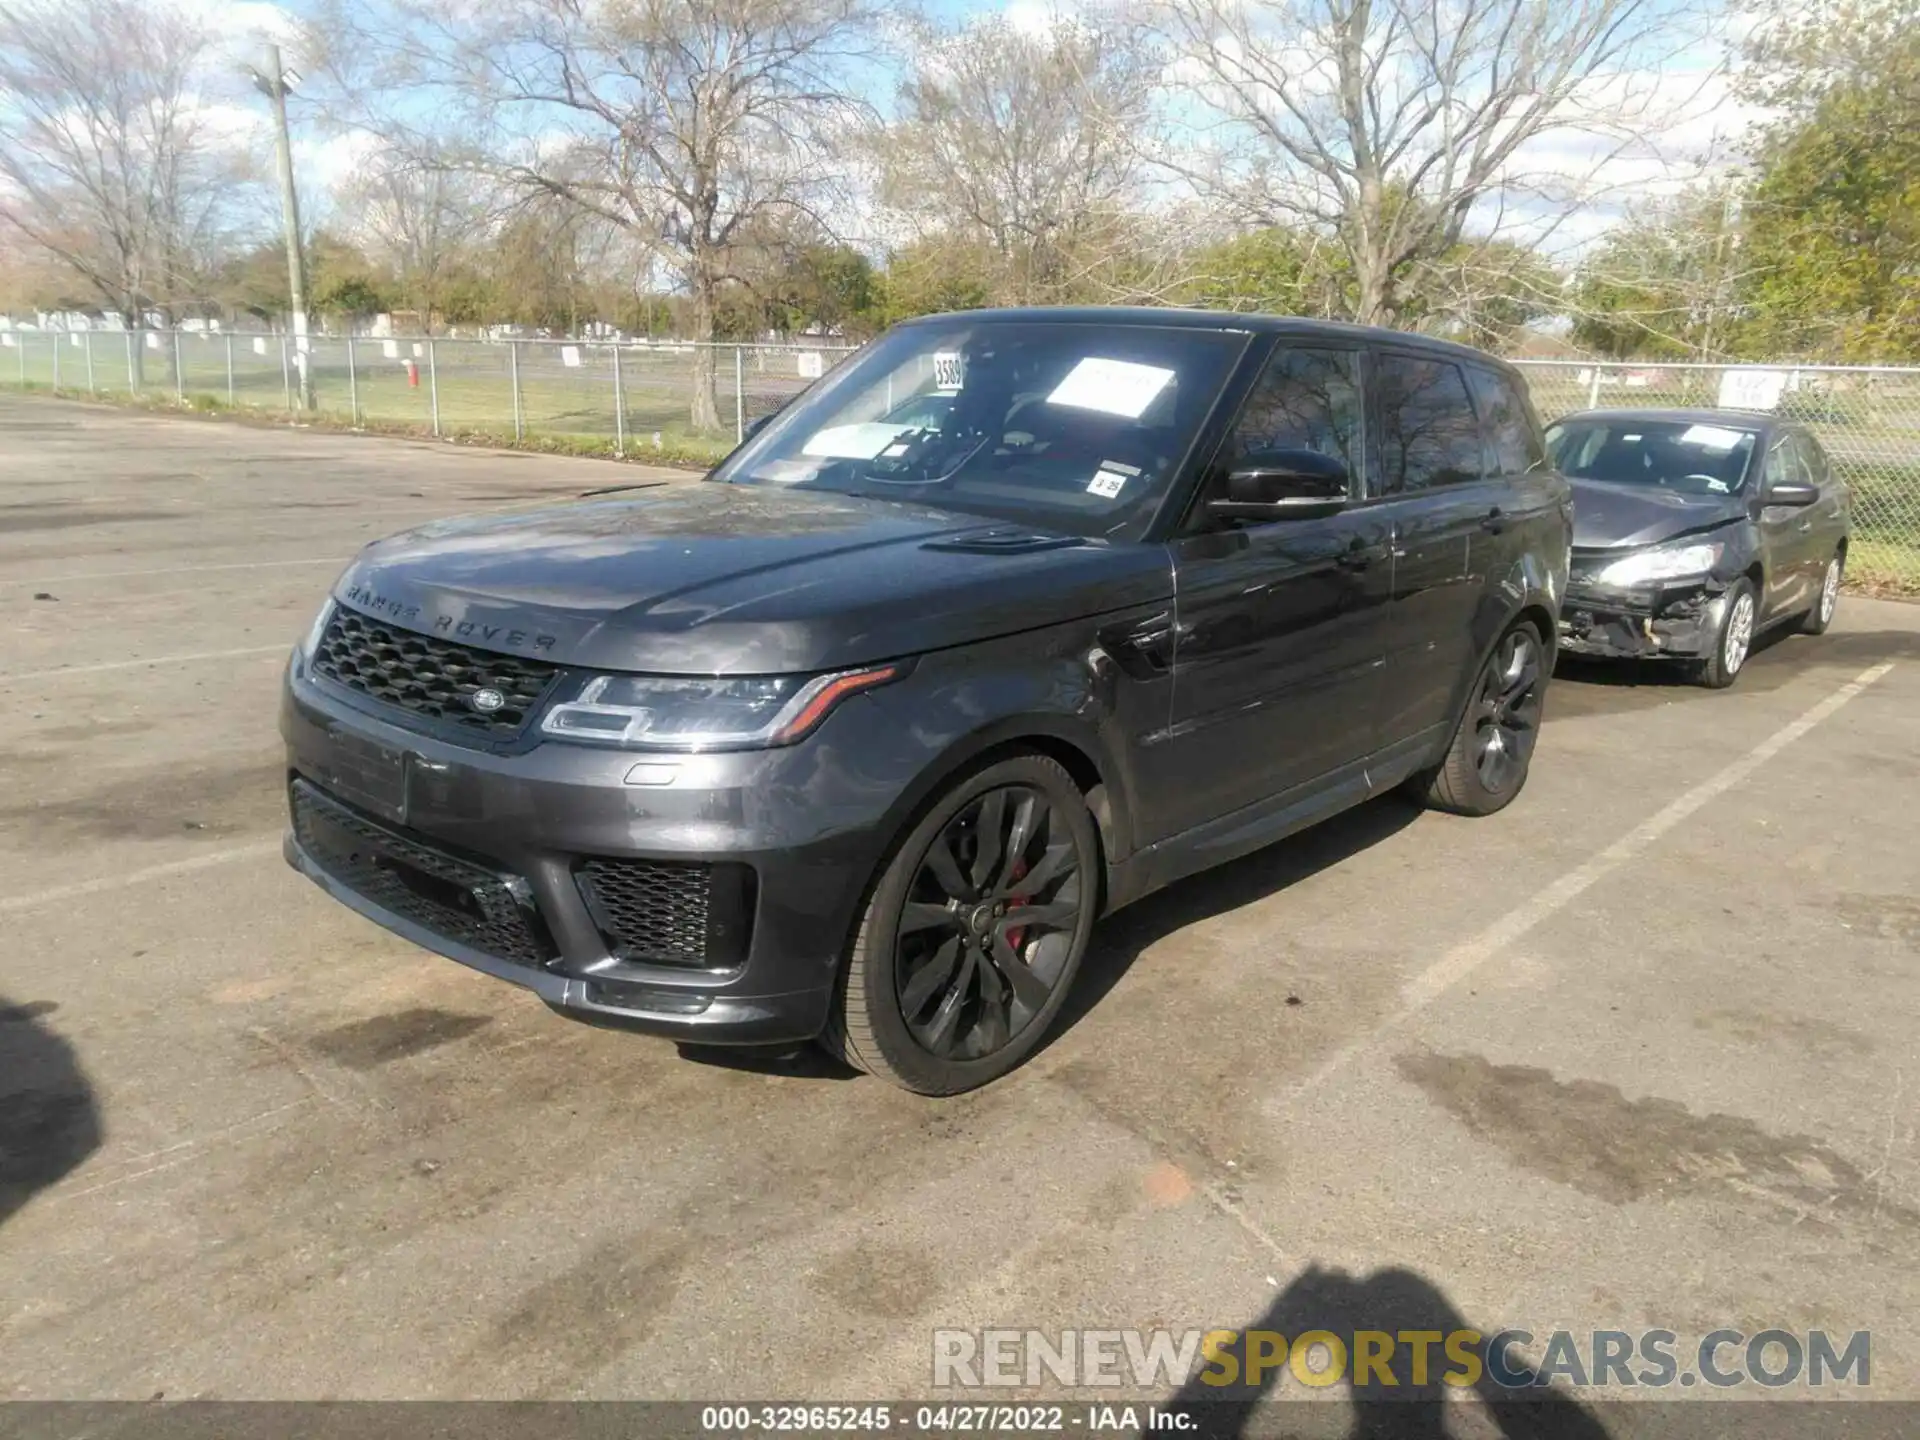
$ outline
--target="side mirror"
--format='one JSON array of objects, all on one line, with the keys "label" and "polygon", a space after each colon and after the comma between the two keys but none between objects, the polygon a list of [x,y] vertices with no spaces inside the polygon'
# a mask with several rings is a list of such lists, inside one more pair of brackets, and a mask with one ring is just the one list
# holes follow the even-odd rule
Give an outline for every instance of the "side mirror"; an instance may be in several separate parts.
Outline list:
[{"label": "side mirror", "polygon": [[1769,487],[1763,497],[1763,503],[1768,506],[1782,506],[1800,508],[1812,505],[1818,501],[1820,494],[1817,486],[1802,481],[1778,481]]},{"label": "side mirror", "polygon": [[751,439],[767,426],[778,412],[774,412],[754,418],[746,422],[743,428],[742,437],[743,441]]},{"label": "side mirror", "polygon": [[1207,512],[1215,518],[1262,523],[1329,516],[1345,508],[1348,502],[1349,472],[1342,461],[1304,448],[1254,452],[1238,459],[1228,471],[1225,497],[1208,502]]}]

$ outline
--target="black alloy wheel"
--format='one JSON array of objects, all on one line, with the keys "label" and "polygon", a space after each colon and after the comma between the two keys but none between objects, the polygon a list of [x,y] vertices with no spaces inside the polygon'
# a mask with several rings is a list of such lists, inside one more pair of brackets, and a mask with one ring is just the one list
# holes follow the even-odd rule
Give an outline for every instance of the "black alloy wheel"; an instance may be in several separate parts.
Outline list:
[{"label": "black alloy wheel", "polygon": [[935,1058],[979,1059],[1003,1048],[1043,1011],[1061,978],[1080,921],[1084,891],[1074,838],[1064,832],[1045,793],[1027,786],[1001,786],[974,800],[945,824],[924,853],[896,928],[895,976],[901,1012],[914,1039]]},{"label": "black alloy wheel", "polygon": [[1543,652],[1531,629],[1520,627],[1508,632],[1488,663],[1472,715],[1474,765],[1482,786],[1491,795],[1506,794],[1525,773],[1538,737],[1543,698]]},{"label": "black alloy wheel", "polygon": [[1098,912],[1102,891],[1101,846],[1086,797],[1062,765],[1045,755],[1021,752],[957,777],[929,805],[881,867],[843,971],[841,990],[821,1043],[847,1063],[923,1094],[951,1094],[976,1087],[1011,1071],[1039,1046],[1071,987]]}]

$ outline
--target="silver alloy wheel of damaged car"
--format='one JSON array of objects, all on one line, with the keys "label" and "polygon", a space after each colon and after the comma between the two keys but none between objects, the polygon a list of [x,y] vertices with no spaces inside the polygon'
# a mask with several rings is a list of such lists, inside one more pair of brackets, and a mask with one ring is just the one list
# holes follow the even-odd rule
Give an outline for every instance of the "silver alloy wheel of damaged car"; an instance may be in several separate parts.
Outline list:
[{"label": "silver alloy wheel of damaged car", "polygon": [[1726,688],[1734,683],[1748,659],[1756,627],[1757,611],[1757,593],[1750,579],[1743,577],[1733,583],[1726,595],[1724,615],[1712,655],[1698,663],[1696,676],[1700,683],[1710,688]]},{"label": "silver alloy wheel of damaged car", "polygon": [[1844,559],[1842,554],[1837,553],[1829,559],[1824,573],[1818,600],[1802,619],[1799,627],[1804,634],[1817,635],[1825,633],[1831,624],[1837,609],[1838,596],[1843,577]]}]

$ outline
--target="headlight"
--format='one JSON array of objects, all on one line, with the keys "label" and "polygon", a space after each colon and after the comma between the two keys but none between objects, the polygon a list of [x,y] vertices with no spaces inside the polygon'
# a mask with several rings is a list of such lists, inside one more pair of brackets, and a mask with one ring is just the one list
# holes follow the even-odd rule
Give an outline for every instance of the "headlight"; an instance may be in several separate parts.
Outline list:
[{"label": "headlight", "polygon": [[1629,588],[1654,582],[1708,574],[1718,561],[1724,548],[1720,542],[1647,550],[1612,563],[1599,572],[1595,579],[1602,585]]},{"label": "headlight", "polygon": [[901,677],[908,666],[896,664],[814,677],[707,678],[603,675],[589,678],[572,698],[553,705],[542,720],[541,731],[556,738],[640,748],[686,752],[764,748],[794,743],[817,726],[843,698]]},{"label": "headlight", "polygon": [[311,657],[322,639],[333,611],[333,602],[330,595],[323,602],[307,632],[296,648],[296,655],[303,663]]}]

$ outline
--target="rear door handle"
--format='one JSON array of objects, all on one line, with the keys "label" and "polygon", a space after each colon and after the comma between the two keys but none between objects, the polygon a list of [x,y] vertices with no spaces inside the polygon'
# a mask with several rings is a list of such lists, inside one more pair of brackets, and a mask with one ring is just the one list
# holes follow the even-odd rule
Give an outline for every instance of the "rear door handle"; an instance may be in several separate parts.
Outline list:
[{"label": "rear door handle", "polygon": [[1495,506],[1479,522],[1481,528],[1488,533],[1496,535],[1502,533],[1506,525],[1506,520],[1500,507]]},{"label": "rear door handle", "polygon": [[1368,568],[1375,557],[1373,548],[1360,538],[1356,536],[1344,551],[1335,557],[1335,563],[1344,568],[1355,571],[1362,571]]}]

